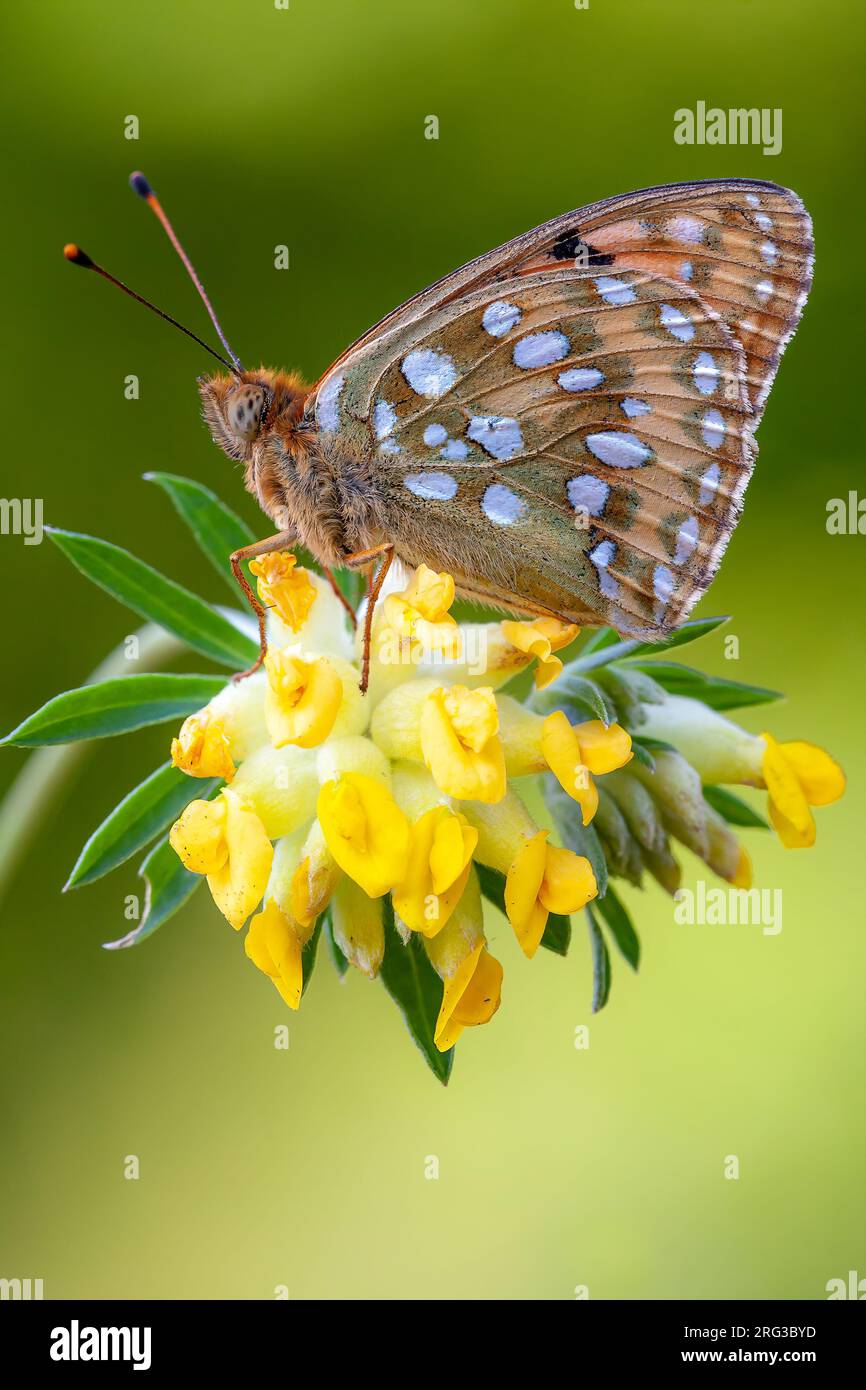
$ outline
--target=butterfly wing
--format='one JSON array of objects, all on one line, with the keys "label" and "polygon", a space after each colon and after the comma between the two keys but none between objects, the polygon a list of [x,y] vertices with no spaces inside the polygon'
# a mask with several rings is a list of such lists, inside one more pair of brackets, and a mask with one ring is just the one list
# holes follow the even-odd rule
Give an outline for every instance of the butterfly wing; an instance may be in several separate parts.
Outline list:
[{"label": "butterfly wing", "polygon": [[[454,572],[462,591],[519,611],[552,612],[582,621],[609,622],[622,631],[659,638],[679,623],[706,588],[737,520],[755,454],[751,432],[807,291],[811,245],[807,218],[795,196],[772,185],[727,181],[647,190],[566,215],[467,265],[389,315],[339,359],[310,396],[323,444],[330,454],[371,454],[387,534],[408,563],[428,562]],[[756,288],[769,278],[772,293]]]}]

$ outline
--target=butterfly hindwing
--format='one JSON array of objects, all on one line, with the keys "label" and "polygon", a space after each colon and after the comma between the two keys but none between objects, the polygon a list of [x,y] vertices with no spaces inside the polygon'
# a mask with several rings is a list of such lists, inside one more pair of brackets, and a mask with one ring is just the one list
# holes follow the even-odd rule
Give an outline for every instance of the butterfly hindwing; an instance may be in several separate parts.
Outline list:
[{"label": "butterfly hindwing", "polygon": [[[322,380],[312,399],[325,450],[370,456],[387,535],[408,563],[428,562],[453,572],[462,591],[518,611],[553,612],[585,622],[608,622],[622,631],[658,638],[680,622],[707,586],[737,519],[754,457],[752,430],[785,340],[792,333],[808,272],[808,221],[793,196],[767,185],[738,182],[648,190],[562,217],[465,267],[397,310],[349,350]],[[774,289],[761,307],[750,301],[769,229],[754,224],[752,195],[770,210],[775,234]]]}]

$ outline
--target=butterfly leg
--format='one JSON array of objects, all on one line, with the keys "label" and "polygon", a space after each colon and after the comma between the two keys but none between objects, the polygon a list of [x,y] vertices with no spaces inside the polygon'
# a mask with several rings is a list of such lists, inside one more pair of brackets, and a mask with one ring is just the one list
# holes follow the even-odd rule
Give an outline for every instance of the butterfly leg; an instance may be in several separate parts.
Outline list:
[{"label": "butterfly leg", "polygon": [[259,627],[260,647],[259,655],[255,663],[246,670],[233,676],[232,681],[237,682],[256,672],[262,666],[267,650],[266,623],[265,610],[254,593],[241,567],[243,562],[268,553],[285,549],[296,543],[297,537],[295,531],[287,530],[234,551],[229,558],[233,574],[241,588],[247,601],[256,615]]},{"label": "butterfly leg", "polygon": [[357,619],[355,611],[350,602],[340,587],[332,571],[327,566],[321,565],[325,577],[332,590],[341,603],[350,617],[353,627],[357,627]]},{"label": "butterfly leg", "polygon": [[[364,623],[362,669],[360,687],[361,693],[366,693],[369,682],[370,655],[372,622],[374,609],[385,578],[392,562],[394,554],[394,543],[386,542],[367,550],[349,555],[344,562],[347,568],[356,568],[367,564],[367,604]],[[378,556],[382,556],[382,563],[374,579],[374,562]]]}]

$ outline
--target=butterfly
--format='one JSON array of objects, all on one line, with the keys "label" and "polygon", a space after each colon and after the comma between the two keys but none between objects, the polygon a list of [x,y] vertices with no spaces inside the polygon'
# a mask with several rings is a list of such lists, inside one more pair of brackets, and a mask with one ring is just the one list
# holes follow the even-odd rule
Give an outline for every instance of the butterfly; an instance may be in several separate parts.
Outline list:
[{"label": "butterfly", "polygon": [[[279,528],[278,534],[232,557],[235,574],[258,614],[265,653],[264,615],[240,568],[242,559],[302,542],[330,575],[335,566],[369,566],[365,659],[373,606],[391,558],[450,572],[463,596],[513,613],[551,616],[582,625],[610,625],[622,634],[656,642],[672,633],[707,589],[738,520],[756,456],[755,434],[782,352],[796,329],[810,286],[813,260],[810,217],[796,194],[771,182],[726,179],[661,186],[609,198],[553,219],[457,269],[390,313],[348,348],[312,387],[282,370],[245,371],[228,346],[202,288],[198,286],[230,358],[228,373],[199,379],[203,414],[215,441],[229,457],[244,463],[246,485]],[[148,184],[135,175],[177,246],[187,260]]]}]

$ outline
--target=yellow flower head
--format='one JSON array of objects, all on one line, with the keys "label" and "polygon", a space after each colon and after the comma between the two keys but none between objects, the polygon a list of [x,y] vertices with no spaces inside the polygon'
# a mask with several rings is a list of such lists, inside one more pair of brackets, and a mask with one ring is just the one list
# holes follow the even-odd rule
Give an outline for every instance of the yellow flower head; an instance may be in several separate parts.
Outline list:
[{"label": "yellow flower head", "polygon": [[265,658],[268,686],[265,698],[265,715],[273,747],[278,748],[291,744],[304,748],[312,748],[321,744],[330,734],[340,709],[343,695],[342,680],[326,656],[310,661],[289,653],[269,650]]},{"label": "yellow flower head", "polygon": [[592,820],[598,805],[598,793],[591,774],[600,775],[613,771],[625,765],[632,757],[630,735],[617,724],[604,725],[601,720],[592,720],[572,727],[563,711],[555,711],[545,720],[541,735],[542,751],[547,764],[567,794],[581,805],[584,826]]},{"label": "yellow flower head", "polygon": [[449,689],[439,688],[427,696],[421,709],[420,740],[423,757],[438,787],[448,795],[463,799],[492,803],[502,799],[506,789],[506,774],[503,750],[498,736],[499,718],[494,692],[486,686],[471,690],[461,686],[454,686]]},{"label": "yellow flower head", "polygon": [[266,888],[274,851],[258,815],[233,791],[225,788],[214,801],[192,801],[170,830],[170,844],[188,870],[205,875],[216,906],[237,931],[261,900]]},{"label": "yellow flower head", "polygon": [[535,954],[544,932],[550,912],[567,915],[580,910],[597,895],[597,884],[589,860],[570,851],[547,844],[547,830],[541,830],[522,846],[507,874],[505,892],[505,908],[521,948],[529,959]]},{"label": "yellow flower head", "polygon": [[198,713],[189,716],[185,721],[177,737],[171,741],[171,764],[191,776],[205,778],[218,777],[230,783],[236,770],[231,754],[229,741],[222,721],[207,707]]},{"label": "yellow flower head", "polygon": [[466,958],[454,975],[444,981],[443,998],[434,1033],[434,1040],[438,1049],[444,1052],[454,1045],[465,1027],[480,1025],[490,1021],[500,1005],[503,973],[501,964],[490,954],[482,940]]},{"label": "yellow flower head", "polygon": [[373,898],[382,896],[405,878],[409,855],[410,833],[408,820],[395,802],[389,790],[378,781],[362,773],[344,772],[338,779],[327,782],[321,787],[318,800],[318,817],[328,848],[339,866]]},{"label": "yellow flower head", "polygon": [[433,937],[445,926],[465,889],[479,833],[469,826],[464,816],[445,806],[435,806],[422,815],[412,828],[408,868],[405,881],[393,890],[394,909],[406,925],[428,937]]},{"label": "yellow flower head", "polygon": [[245,941],[245,952],[257,967],[271,979],[287,1005],[295,1011],[299,1008],[303,984],[302,957],[302,946],[291,922],[273,900],[269,900],[251,922]]},{"label": "yellow flower head", "polygon": [[798,741],[779,743],[768,733],[764,733],[763,777],[769,794],[769,816],[783,844],[789,848],[809,847],[814,843],[816,834],[814,819],[809,808],[828,804],[840,798],[845,791],[845,776],[838,764],[822,749],[809,743]]},{"label": "yellow flower head", "polygon": [[543,689],[552,683],[562,671],[562,661],[553,654],[567,645],[579,635],[580,629],[577,625],[563,623],[558,618],[540,617],[531,622],[503,621],[501,625],[503,635],[508,642],[521,651],[536,658],[535,683],[536,688]]},{"label": "yellow flower head", "polygon": [[456,621],[449,612],[455,596],[454,579],[447,573],[438,574],[421,563],[405,591],[388,595],[384,603],[384,621],[399,635],[418,642],[423,649],[431,649],[446,659],[457,658],[460,648],[460,634]]},{"label": "yellow flower head", "polygon": [[256,577],[259,597],[264,607],[274,609],[282,621],[296,633],[303,626],[316,597],[316,591],[306,568],[296,568],[296,558],[291,552],[274,552],[252,560],[249,568]]}]

